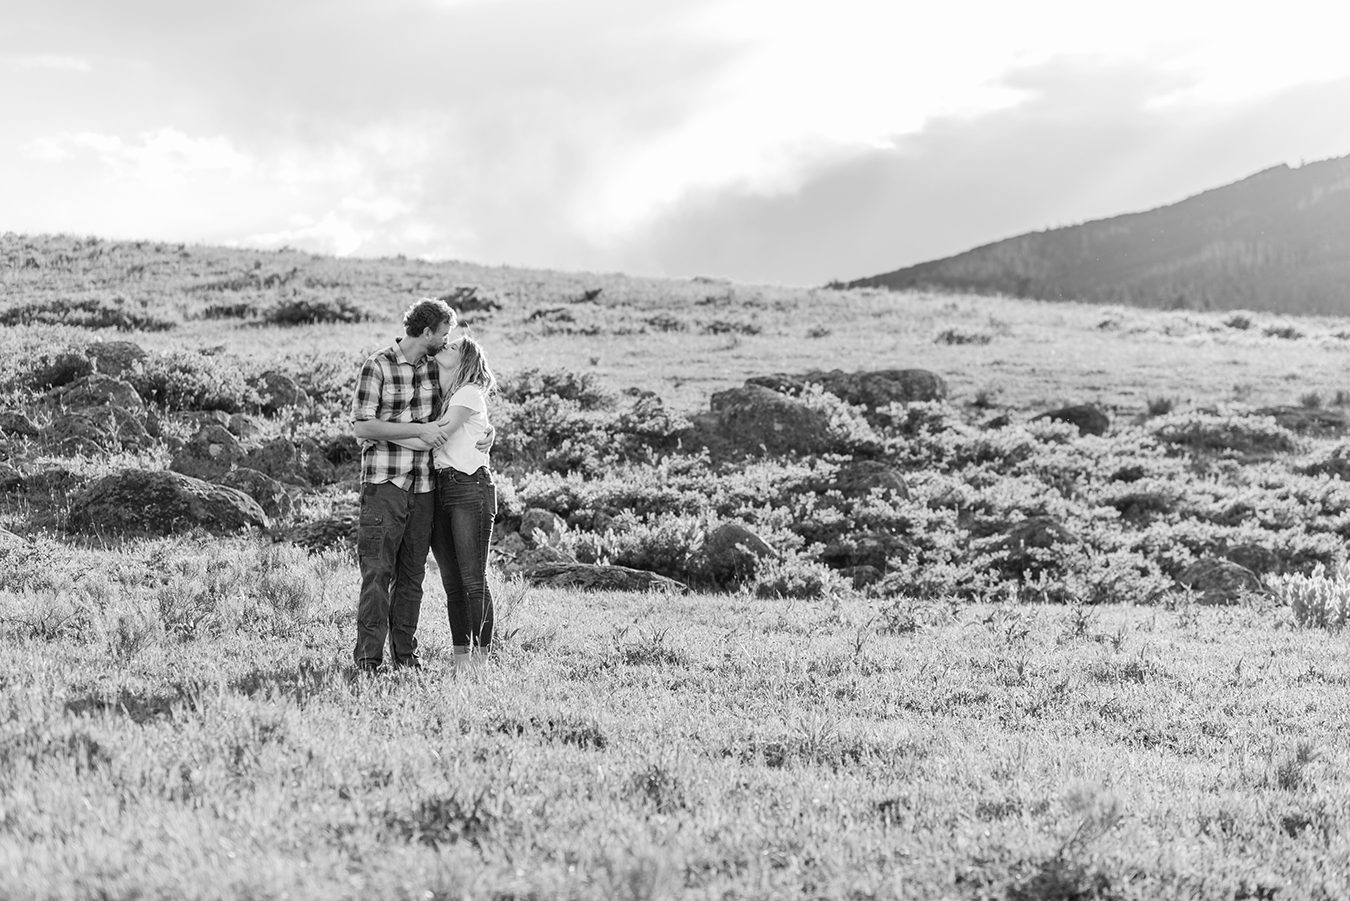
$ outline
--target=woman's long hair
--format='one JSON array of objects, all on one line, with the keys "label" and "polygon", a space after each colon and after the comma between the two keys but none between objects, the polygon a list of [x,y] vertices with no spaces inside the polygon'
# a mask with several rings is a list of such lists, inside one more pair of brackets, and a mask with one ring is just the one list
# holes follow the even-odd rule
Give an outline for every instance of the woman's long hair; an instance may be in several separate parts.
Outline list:
[{"label": "woman's long hair", "polygon": [[490,394],[496,389],[497,381],[480,346],[473,338],[466,335],[456,340],[460,349],[460,360],[456,369],[448,373],[448,384],[444,390],[446,398],[465,385],[474,385],[480,387],[485,394]]}]

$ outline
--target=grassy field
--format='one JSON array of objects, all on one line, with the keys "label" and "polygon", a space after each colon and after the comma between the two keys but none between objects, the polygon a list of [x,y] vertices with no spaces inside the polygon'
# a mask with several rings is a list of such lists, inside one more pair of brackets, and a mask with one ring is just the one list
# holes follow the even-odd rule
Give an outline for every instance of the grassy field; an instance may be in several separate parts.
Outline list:
[{"label": "grassy field", "polygon": [[[34,360],[92,340],[132,339],[153,355],[211,348],[222,369],[284,364],[349,375],[364,354],[389,338],[410,297],[473,282],[502,300],[501,311],[468,319],[505,376],[536,366],[588,375],[606,389],[646,388],[682,414],[706,409],[709,394],[764,373],[920,367],[943,374],[952,390],[938,425],[909,433],[879,427],[887,459],[905,467],[910,496],[849,506],[802,488],[827,462],[773,460],[703,471],[698,459],[604,460],[600,470],[506,468],[523,503],[563,505],[563,494],[619,514],[646,490],[664,499],[617,533],[573,532],[613,556],[683,539],[663,528],[739,517],[805,558],[832,516],[909,541],[884,583],[862,591],[833,580],[788,597],[755,586],[682,594],[586,593],[543,588],[497,574],[500,650],[480,673],[453,678],[440,583],[430,571],[422,618],[423,672],[358,679],[349,664],[358,573],[348,551],[309,552],[263,535],[77,536],[60,527],[73,495],[1,491],[0,595],[0,898],[568,898],[1335,899],[1350,897],[1350,656],[1346,632],[1302,620],[1273,586],[1227,607],[1204,606],[1171,579],[1183,564],[1239,541],[1263,543],[1281,556],[1283,575],[1320,573],[1344,563],[1350,493],[1339,477],[1302,471],[1344,439],[1253,430],[1286,449],[1256,458],[1175,450],[1149,408],[1171,407],[1227,435],[1259,404],[1337,411],[1349,392],[1350,321],[1131,310],[982,298],[823,291],[427,264],[4,236],[5,312],[90,299],[173,324],[129,333],[17,318],[0,336],[4,409],[49,421],[42,393],[22,383]],[[1028,603],[1053,575],[974,583],[1007,559],[981,545],[980,524],[1046,509],[1071,525],[1086,545],[1054,579],[1057,604]],[[74,457],[10,435],[2,458],[25,478],[84,480],[123,465],[164,468],[168,447]],[[206,308],[229,301],[262,310],[302,281],[315,298],[363,303],[367,320],[279,327],[256,316],[206,318]],[[1114,417],[1113,433],[1100,439],[1020,425],[1052,405],[1096,400]],[[1109,474],[1130,465],[1166,507],[1132,521]],[[297,521],[352,503],[350,476],[297,498]],[[271,432],[341,428],[340,403],[306,421],[279,416],[262,423]],[[973,424],[1004,412],[1013,430],[987,433]]]}]

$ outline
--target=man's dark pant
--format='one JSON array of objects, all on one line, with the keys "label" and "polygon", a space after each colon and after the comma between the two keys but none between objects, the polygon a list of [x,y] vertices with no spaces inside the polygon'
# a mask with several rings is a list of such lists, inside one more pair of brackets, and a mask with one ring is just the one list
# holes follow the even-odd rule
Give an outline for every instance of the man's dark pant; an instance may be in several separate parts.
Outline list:
[{"label": "man's dark pant", "polygon": [[437,561],[447,597],[448,616],[454,645],[459,648],[476,646],[486,652],[490,647],[493,630],[493,601],[486,577],[487,561],[497,504],[496,487],[489,470],[485,466],[470,475],[451,468],[437,473],[437,509],[432,539],[432,551]]},{"label": "man's dark pant", "polygon": [[362,485],[358,536],[361,588],[357,614],[357,637],[354,654],[358,666],[375,666],[382,662],[386,636],[391,640],[394,665],[415,663],[417,644],[415,637],[423,591],[423,581],[435,506],[435,492],[412,493],[385,482]]}]

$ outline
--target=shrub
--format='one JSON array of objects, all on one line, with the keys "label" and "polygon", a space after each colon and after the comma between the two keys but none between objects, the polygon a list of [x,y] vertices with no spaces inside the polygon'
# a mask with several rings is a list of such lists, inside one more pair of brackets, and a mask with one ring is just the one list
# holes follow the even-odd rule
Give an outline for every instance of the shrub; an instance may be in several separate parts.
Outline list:
[{"label": "shrub", "polygon": [[820,563],[798,556],[782,560],[765,559],[757,569],[752,583],[755,596],[763,598],[819,599],[838,595],[849,586],[840,574]]},{"label": "shrub", "polygon": [[257,407],[262,401],[255,389],[249,385],[246,374],[236,359],[188,351],[177,351],[161,355],[147,355],[140,370],[127,373],[127,378],[146,402],[170,411],[201,410],[220,410],[231,413]]},{"label": "shrub", "polygon": [[15,306],[0,312],[0,325],[62,325],[93,329],[112,328],[126,332],[135,331],[152,332],[172,330],[178,323],[154,316],[147,311],[145,302],[132,303],[119,296],[111,298],[86,297],[77,299],[61,299]]},{"label": "shrub", "polygon": [[1303,333],[1295,327],[1290,325],[1282,326],[1269,326],[1263,329],[1263,334],[1269,337],[1273,337],[1290,340],[1296,340],[1303,337]]},{"label": "shrub", "polygon": [[938,333],[934,339],[934,343],[950,345],[988,345],[992,339],[992,335],[982,332],[974,332],[953,328],[948,328]]},{"label": "shrub", "polygon": [[1291,452],[1297,448],[1293,433],[1277,424],[1273,417],[1252,415],[1244,410],[1228,409],[1217,411],[1193,411],[1162,417],[1152,425],[1152,432],[1160,443],[1199,452],[1213,452],[1242,456],[1265,455]]},{"label": "shrub", "polygon": [[1252,324],[1252,320],[1248,316],[1238,313],[1228,317],[1224,322],[1227,327],[1239,330],[1245,330],[1250,328]]},{"label": "shrub", "polygon": [[1311,575],[1288,574],[1267,577],[1267,585],[1279,600],[1290,607],[1295,622],[1302,626],[1339,629],[1350,623],[1350,563],[1342,563],[1328,574],[1324,566],[1318,565]]},{"label": "shrub", "polygon": [[289,326],[330,323],[358,323],[374,318],[367,310],[344,298],[327,298],[316,296],[297,295],[281,300],[263,312],[262,319],[267,324]]},{"label": "shrub", "polygon": [[516,403],[523,403],[533,398],[551,398],[575,402],[578,409],[585,410],[608,409],[614,405],[615,395],[591,373],[576,373],[566,370],[545,370],[530,368],[502,378],[499,391],[503,398]]}]

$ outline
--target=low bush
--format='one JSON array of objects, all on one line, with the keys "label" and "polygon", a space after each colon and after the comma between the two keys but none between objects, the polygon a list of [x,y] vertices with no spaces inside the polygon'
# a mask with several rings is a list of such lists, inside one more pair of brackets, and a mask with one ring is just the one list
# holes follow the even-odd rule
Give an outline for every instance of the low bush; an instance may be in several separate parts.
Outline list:
[{"label": "low bush", "polygon": [[92,329],[112,328],[124,332],[159,332],[177,328],[177,323],[152,314],[144,301],[137,303],[118,297],[102,297],[66,298],[19,305],[0,311],[0,325],[13,326],[26,325],[61,325]]},{"label": "low bush", "polygon": [[145,402],[169,411],[216,410],[232,413],[256,408],[262,402],[257,392],[248,382],[248,374],[237,359],[187,350],[147,356],[139,370],[128,373],[127,377]]},{"label": "low bush", "polygon": [[1289,607],[1296,623],[1302,626],[1340,630],[1350,623],[1350,563],[1342,563],[1329,571],[1319,564],[1310,575],[1288,574],[1267,577],[1267,585],[1279,601]]},{"label": "low bush", "polygon": [[345,298],[334,298],[315,295],[298,294],[279,301],[262,312],[261,321],[269,325],[290,326],[333,323],[358,323],[374,318],[369,311]]}]

